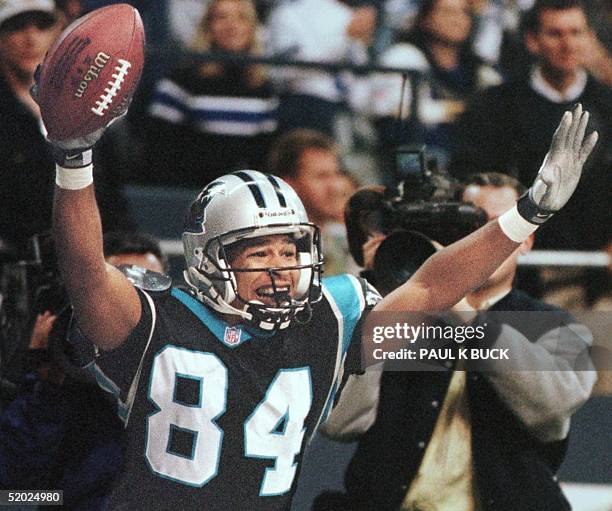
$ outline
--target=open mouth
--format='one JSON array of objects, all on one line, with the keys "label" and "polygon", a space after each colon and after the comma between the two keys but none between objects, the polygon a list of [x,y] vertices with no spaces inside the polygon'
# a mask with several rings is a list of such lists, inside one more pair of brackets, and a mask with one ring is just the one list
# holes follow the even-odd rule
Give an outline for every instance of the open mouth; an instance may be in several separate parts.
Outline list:
[{"label": "open mouth", "polygon": [[259,287],[256,291],[257,296],[265,302],[270,304],[281,305],[286,305],[291,303],[290,287],[289,285],[275,286],[267,285]]}]

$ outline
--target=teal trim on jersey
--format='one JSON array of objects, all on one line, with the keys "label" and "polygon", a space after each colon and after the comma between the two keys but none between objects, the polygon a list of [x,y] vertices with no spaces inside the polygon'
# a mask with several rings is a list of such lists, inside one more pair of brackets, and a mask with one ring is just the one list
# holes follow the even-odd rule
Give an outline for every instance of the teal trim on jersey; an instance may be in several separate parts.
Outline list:
[{"label": "teal trim on jersey", "polygon": [[359,284],[356,278],[345,274],[322,279],[323,285],[331,295],[334,301],[341,313],[344,321],[344,326],[342,343],[343,349],[343,354],[346,354],[350,345],[355,328],[361,316],[362,310],[363,296],[361,300],[356,288]]},{"label": "teal trim on jersey", "polygon": [[289,421],[289,410],[287,410],[283,416],[279,420],[274,428],[269,433],[280,436],[285,436],[286,432]]},{"label": "teal trim on jersey", "polygon": [[[203,378],[175,372],[175,382],[172,401],[183,406],[195,408],[202,408],[203,392]],[[189,404],[178,400],[176,394],[178,383],[179,378],[188,379],[188,380],[197,381],[199,384],[199,388],[198,392],[199,402],[196,404]]]},{"label": "teal trim on jersey", "polygon": [[[198,431],[192,430],[188,428],[183,428],[171,423],[169,428],[168,441],[166,448],[166,452],[169,454],[191,460],[195,460],[195,452],[196,446],[198,439]],[[187,456],[177,452],[170,449],[170,445],[172,436],[175,432],[186,432],[192,434],[192,443],[191,454]]]},{"label": "teal trim on jersey", "polygon": [[[269,472],[277,470],[276,463],[279,457],[273,454],[267,455],[262,455],[248,454],[247,443],[247,426],[249,422],[257,413],[260,407],[268,405],[269,394],[279,378],[281,374],[289,372],[299,372],[306,371],[308,375],[308,383],[310,398],[310,404],[309,409],[302,421],[303,426],[307,416],[311,409],[314,396],[312,385],[312,373],[309,365],[302,367],[279,369],[267,389],[264,397],[254,409],[252,413],[247,417],[243,424],[243,438],[245,457],[257,459],[274,459],[274,466],[266,468],[261,483],[259,493],[259,497],[278,496],[283,495],[290,491],[294,486],[298,462],[294,458],[304,451],[304,443],[302,440],[299,451],[295,453],[293,462],[291,467],[296,469],[296,473],[287,489],[278,493],[264,493],[263,489],[266,479],[266,477]],[[289,408],[292,403],[288,403],[286,412],[269,432],[269,434],[281,437],[286,435],[286,431],[289,421]],[[284,421],[283,432],[276,431],[278,427]],[[306,434],[306,427],[303,427],[301,431],[302,436]],[[273,409],[276,407],[269,407]]]},{"label": "teal trim on jersey", "polygon": [[[145,423],[144,448],[143,453],[145,460],[147,466],[151,472],[164,479],[195,488],[200,488],[204,486],[218,475],[221,456],[221,450],[225,434],[223,430],[216,422],[227,410],[227,396],[228,392],[227,367],[223,362],[215,353],[203,352],[173,345],[164,345],[154,356],[147,386],[147,398],[155,410],[148,414]],[[217,429],[220,435],[216,451],[215,469],[213,473],[200,484],[196,484],[173,477],[156,470],[148,457],[149,429],[151,417],[163,411],[159,405],[153,398],[151,394],[153,382],[156,376],[155,371],[157,370],[158,358],[167,350],[174,350],[182,352],[192,353],[196,356],[204,355],[207,357],[211,357],[216,360],[225,372],[225,387],[223,390],[224,400],[223,409],[215,416],[209,419],[210,423]],[[208,441],[199,437],[196,433],[192,447],[193,452],[191,460],[195,461],[195,450],[197,446],[197,441]],[[166,454],[186,459],[190,459],[171,451],[166,448]],[[182,428],[174,423],[169,423],[182,430],[193,431],[188,428]],[[186,373],[179,373],[174,370],[174,380],[177,375],[186,376]],[[201,393],[201,408],[205,406],[203,399],[203,393]],[[180,407],[185,405],[176,402]],[[167,435],[171,434],[170,427]],[[175,421],[181,418],[176,416]],[[203,377],[203,385],[206,384]],[[185,408],[192,408],[190,405]],[[174,398],[174,388],[172,392]],[[163,371],[162,367],[159,371]]]},{"label": "teal trim on jersey", "polygon": [[[347,274],[343,274],[322,279],[322,283],[325,289],[333,300],[336,307],[342,316],[343,326],[342,353],[341,364],[344,364],[345,358],[352,340],[355,329],[365,307],[365,297],[358,294],[358,289],[360,289],[360,283],[356,278]],[[336,378],[334,382],[327,402],[321,415],[320,422],[325,422],[333,406],[340,382]]]},{"label": "teal trim on jersey", "polygon": [[126,424],[129,416],[129,407],[121,400],[120,391],[117,385],[109,378],[102,371],[96,364],[92,362],[85,367],[95,378],[98,385],[101,389],[113,395],[117,401],[117,413],[120,419]]},{"label": "teal trim on jersey", "polygon": [[253,337],[246,329],[239,325],[233,328],[238,328],[241,332],[241,338],[239,343],[235,344],[228,343],[224,341],[226,328],[230,328],[229,324],[220,318],[201,302],[187,293],[177,288],[173,288],[170,294],[186,306],[193,314],[197,316],[208,329],[214,334],[216,338],[226,346],[230,348],[236,348]]}]

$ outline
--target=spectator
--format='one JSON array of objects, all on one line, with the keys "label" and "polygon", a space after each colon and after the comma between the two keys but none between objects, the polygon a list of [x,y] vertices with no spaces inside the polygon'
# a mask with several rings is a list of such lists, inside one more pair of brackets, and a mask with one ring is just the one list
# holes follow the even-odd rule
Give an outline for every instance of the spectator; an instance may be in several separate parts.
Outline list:
[{"label": "spectator", "polygon": [[[401,36],[398,42],[380,56],[381,65],[412,72],[406,84],[406,93],[402,93],[402,78],[400,74],[375,75],[371,80],[370,105],[379,137],[383,166],[388,176],[386,182],[390,184],[389,173],[392,167],[390,156],[398,145],[409,143],[426,143],[431,153],[436,156],[440,168],[445,169],[449,160],[454,134],[453,128],[458,117],[463,111],[467,100],[478,90],[500,82],[500,77],[495,70],[479,59],[471,50],[470,39],[472,24],[467,0],[424,0],[421,5],[412,29]],[[402,123],[396,119],[402,101]]]},{"label": "spectator", "polygon": [[[50,228],[50,220],[54,164],[50,150],[45,141],[46,131],[41,123],[39,107],[30,96],[29,91],[34,82],[34,71],[62,28],[54,2],[50,0],[23,1],[19,0],[6,0],[0,4],[0,119],[0,181],[2,185],[0,192],[0,238],[17,246],[17,250],[22,250],[27,239]],[[118,193],[118,181],[106,171],[105,163],[113,150],[111,140],[106,136],[101,145],[97,159],[100,184],[96,191],[101,202],[104,226],[107,230],[120,221],[126,225],[125,209]]]},{"label": "spectator", "polygon": [[[350,432],[357,419],[343,414],[342,399],[357,399],[356,390],[364,390],[359,397],[370,396],[378,406],[376,421],[360,439],[357,451],[349,466],[346,477],[348,496],[335,510],[443,509],[497,511],[560,510],[570,508],[554,477],[565,455],[571,416],[589,396],[596,379],[595,370],[576,370],[574,362],[591,342],[590,333],[567,313],[537,300],[513,287],[518,255],[530,249],[534,239],[528,238],[517,250],[484,284],[468,294],[459,309],[501,311],[538,311],[540,315],[486,315],[487,346],[520,345],[523,359],[513,361],[518,368],[534,367],[532,362],[538,359],[538,367],[549,368],[551,361],[561,360],[563,370],[516,373],[492,362],[475,369],[457,362],[452,371],[413,372],[407,371],[372,373],[358,385],[380,382],[380,391],[347,386],[339,404],[325,427],[327,433]],[[474,176],[467,183],[462,199],[484,209],[490,220],[514,204],[524,189],[517,181],[505,175],[491,173]],[[315,509],[323,509],[330,496],[320,497]],[[431,253],[431,249],[424,252],[416,267]],[[563,355],[558,350],[558,339],[563,339]]]},{"label": "spectator", "polygon": [[[270,41],[270,51],[274,56],[307,61],[330,63],[364,63],[367,59],[367,48],[373,36],[376,22],[376,9],[371,6],[352,8],[338,0],[298,0],[291,2],[279,3],[269,14],[268,26]],[[348,73],[332,73],[314,70],[283,68],[278,74],[278,85],[281,92],[280,115],[280,131],[284,133],[296,128],[308,128],[320,131],[330,136],[335,136],[337,115],[344,110],[353,95],[353,77]]]},{"label": "spectator", "polygon": [[[37,316],[31,336],[30,350],[47,352],[50,348],[53,354],[50,362],[48,355],[36,372],[26,375],[18,395],[0,417],[0,485],[5,488],[30,490],[51,488],[62,490],[65,509],[88,511],[104,509],[107,492],[122,464],[123,456],[122,434],[124,425],[117,416],[115,405],[97,385],[93,379],[86,379],[84,374],[69,368],[66,375],[66,365],[55,359],[66,332],[68,315],[62,315],[56,324],[57,316],[48,310]],[[104,236],[104,252],[108,263],[113,265],[136,264],[153,271],[164,271],[165,259],[156,240],[144,234],[113,232]],[[50,333],[53,337],[49,347]]]},{"label": "spectator", "polygon": [[346,233],[342,220],[342,212],[349,197],[346,193],[346,180],[341,171],[338,150],[333,140],[324,134],[313,130],[297,129],[280,138],[272,149],[268,167],[270,173],[283,178],[295,190],[305,206],[310,221],[321,228],[322,243],[326,266],[326,273],[332,275],[354,270],[346,264],[349,260]]},{"label": "spectator", "polygon": [[207,0],[166,0],[166,6],[168,27],[171,39],[184,48],[189,48],[197,35],[199,28],[200,21],[205,14],[207,6]]},{"label": "spectator", "polygon": [[[590,0],[584,3],[585,11],[592,24],[592,28],[587,35],[585,42],[584,59],[583,64],[586,70],[601,83],[612,86],[612,67],[611,38],[610,9],[609,2],[598,0]],[[523,42],[524,31],[527,27],[521,21],[526,21],[525,12],[533,8],[534,0],[522,3],[520,2],[515,5],[505,5],[501,10],[495,9],[501,17],[502,25],[506,25],[508,29],[504,34],[499,64],[502,68],[506,77],[515,80],[529,73],[533,60]],[[486,35],[486,22],[488,17],[485,12],[483,31]],[[482,38],[482,43],[486,43],[486,39]]]},{"label": "spectator", "polygon": [[66,25],[80,17],[83,13],[83,8],[81,0],[56,0],[56,4],[57,8],[61,11],[63,17],[65,18],[64,23]]},{"label": "spectator", "polygon": [[[205,62],[189,59],[178,66],[169,76],[158,83],[149,109],[145,137],[145,163],[142,169],[142,181],[149,183],[196,187],[204,185],[229,170],[262,167],[277,126],[277,100],[263,68],[257,65],[245,66],[229,63]],[[258,24],[255,9],[252,0],[212,0],[201,22],[198,34],[192,48],[197,51],[236,54],[259,55]]]},{"label": "spectator", "polygon": [[167,268],[167,258],[162,252],[161,248],[158,241],[150,235],[136,232],[115,231],[104,234],[104,252],[107,263],[117,267],[124,265],[135,265],[159,273],[164,273]]},{"label": "spectator", "polygon": [[[518,18],[519,10],[524,7],[517,2],[509,3],[500,0],[468,0],[473,25],[471,43],[474,53],[490,65],[495,65],[499,64],[501,46],[504,41],[506,35],[515,31],[518,25]],[[413,27],[419,11],[421,2],[417,0],[383,0],[384,22],[376,43],[383,50],[387,49],[390,44],[400,35]]]},{"label": "spectator", "polygon": [[0,237],[6,241],[20,244],[33,235],[50,227],[50,220],[52,189],[52,160],[44,139],[38,106],[29,95],[29,90],[33,83],[33,74],[38,63],[42,61],[47,50],[59,33],[60,28],[53,0],[42,0],[35,2],[24,2],[13,0],[0,4],[0,116],[3,120],[0,124],[0,202],[2,206],[0,214]]},{"label": "spectator", "polygon": [[493,168],[517,177],[523,184],[529,183],[537,173],[539,165],[533,164],[546,153],[548,140],[565,109],[578,101],[591,112],[591,124],[601,135],[601,139],[587,166],[586,172],[566,210],[551,220],[539,233],[538,246],[545,248],[574,249],[601,249],[609,242],[611,218],[610,201],[612,158],[612,144],[609,137],[612,132],[612,90],[595,81],[584,69],[585,51],[591,32],[585,10],[579,0],[538,0],[525,19],[526,31],[525,40],[527,47],[537,60],[530,73],[517,80],[487,90],[476,98],[460,122],[457,147],[453,157],[452,172],[461,177],[485,168]]}]

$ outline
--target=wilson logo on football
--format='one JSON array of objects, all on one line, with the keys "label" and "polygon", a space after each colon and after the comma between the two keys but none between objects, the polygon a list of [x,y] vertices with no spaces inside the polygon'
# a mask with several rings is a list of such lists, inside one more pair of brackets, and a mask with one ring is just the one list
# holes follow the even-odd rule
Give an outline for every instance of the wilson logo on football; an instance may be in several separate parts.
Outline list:
[{"label": "wilson logo on football", "polygon": [[95,114],[101,117],[105,115],[106,112],[110,107],[114,99],[120,90],[130,67],[131,67],[131,63],[123,59],[118,59],[119,65],[115,67],[115,73],[110,76],[114,79],[108,82],[108,87],[104,89],[104,94],[101,95],[99,100],[95,103],[97,107],[92,107],[91,111]]},{"label": "wilson logo on football", "polygon": [[[103,52],[99,52],[86,72],[83,76],[81,81],[78,84],[77,89],[74,95],[80,99],[87,90],[90,81],[98,78],[100,73],[106,65],[109,60],[110,60],[111,56]],[[90,63],[92,57],[88,57]]]}]

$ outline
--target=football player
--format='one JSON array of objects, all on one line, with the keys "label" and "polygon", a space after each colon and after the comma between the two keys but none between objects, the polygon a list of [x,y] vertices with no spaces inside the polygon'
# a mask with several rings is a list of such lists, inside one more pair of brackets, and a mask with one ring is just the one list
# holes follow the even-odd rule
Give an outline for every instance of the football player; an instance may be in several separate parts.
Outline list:
[{"label": "football player", "polygon": [[322,263],[318,227],[309,222],[302,203],[291,187],[279,178],[253,171],[241,171],[221,177],[207,186],[194,201],[183,236],[186,281],[191,293],[176,288],[144,290],[134,286],[122,273],[104,263],[100,221],[92,185],[91,148],[99,133],[84,140],[54,142],[59,157],[56,178],[54,225],[59,263],[74,307],[76,322],[74,342],[82,346],[92,342],[92,364],[101,385],[117,394],[128,437],[126,465],[111,498],[109,509],[288,510],[306,444],[332,407],[345,374],[351,371],[359,349],[361,320],[370,309],[393,311],[428,311],[449,308],[488,277],[545,220],[566,203],[577,184],[582,166],[596,141],[596,133],[584,138],[589,115],[578,108],[564,115],[534,186],[517,206],[464,239],[438,252],[406,283],[383,299],[365,281],[346,275],[321,280]]}]

